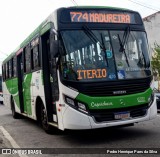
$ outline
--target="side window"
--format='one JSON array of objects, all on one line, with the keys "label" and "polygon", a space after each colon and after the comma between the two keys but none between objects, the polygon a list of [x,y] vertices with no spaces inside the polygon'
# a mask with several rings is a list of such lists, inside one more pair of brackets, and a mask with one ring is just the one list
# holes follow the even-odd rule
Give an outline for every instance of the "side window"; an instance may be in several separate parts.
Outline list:
[{"label": "side window", "polygon": [[5,80],[5,63],[2,67],[2,71],[3,81]]},{"label": "side window", "polygon": [[6,65],[6,79],[10,78],[9,77],[9,62],[7,62]]},{"label": "side window", "polygon": [[12,58],[9,62],[9,78],[13,77],[12,76],[12,66],[13,68],[12,63]]},{"label": "side window", "polygon": [[31,68],[31,61],[30,50],[30,46],[28,45],[25,49],[24,57],[24,61],[25,65],[24,72],[27,72],[25,73],[30,72]]},{"label": "side window", "polygon": [[17,69],[16,71],[17,65],[16,67],[17,64],[16,63],[17,59],[16,61],[16,55],[13,59],[13,77],[17,77],[16,76]]},{"label": "side window", "polygon": [[39,38],[38,37],[32,41],[31,44],[32,49],[31,52],[31,56],[32,68],[33,70],[38,68],[39,66],[40,68],[40,62],[39,47]]},{"label": "side window", "polygon": [[4,65],[4,73],[5,81],[7,79],[6,76],[6,62]]},{"label": "side window", "polygon": [[35,69],[39,67],[40,67],[40,63],[39,54],[39,50],[38,45],[34,47],[33,50],[33,68]]}]

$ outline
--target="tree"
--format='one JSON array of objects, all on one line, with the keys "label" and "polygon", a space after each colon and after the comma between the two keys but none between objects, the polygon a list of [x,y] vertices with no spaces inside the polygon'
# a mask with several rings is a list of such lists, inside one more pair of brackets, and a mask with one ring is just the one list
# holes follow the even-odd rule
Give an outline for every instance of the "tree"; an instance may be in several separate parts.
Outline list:
[{"label": "tree", "polygon": [[156,82],[157,80],[159,85],[158,86],[158,90],[160,88],[159,84],[160,85],[159,79],[160,77],[160,46],[157,44],[155,44],[154,54],[152,56],[152,61],[151,61],[153,73],[154,79]]}]

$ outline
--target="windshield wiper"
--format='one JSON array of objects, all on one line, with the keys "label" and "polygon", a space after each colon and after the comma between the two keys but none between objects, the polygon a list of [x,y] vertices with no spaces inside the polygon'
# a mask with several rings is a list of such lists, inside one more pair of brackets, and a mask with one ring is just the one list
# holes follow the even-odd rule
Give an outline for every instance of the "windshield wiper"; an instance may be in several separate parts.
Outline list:
[{"label": "windshield wiper", "polygon": [[101,37],[103,48],[104,53],[107,65],[108,68],[108,60],[107,56],[106,49],[103,36],[101,32]]},{"label": "windshield wiper", "polygon": [[123,37],[122,42],[118,33],[118,38],[120,46],[119,52],[123,52],[125,56],[127,64],[128,64],[128,67],[130,67],[127,55],[125,50],[125,46],[128,40],[130,32],[130,26],[128,26],[123,35]]},{"label": "windshield wiper", "polygon": [[124,32],[122,42],[123,48],[124,48],[126,44],[128,41],[128,40],[130,33],[130,26],[128,26]]},{"label": "windshield wiper", "polygon": [[102,43],[91,30],[88,26],[85,25],[82,27],[85,33],[91,40],[92,41],[96,44],[98,43],[99,44],[102,51],[104,52],[107,65],[108,68],[108,60],[106,52],[106,50],[103,37],[101,32],[101,37]]}]

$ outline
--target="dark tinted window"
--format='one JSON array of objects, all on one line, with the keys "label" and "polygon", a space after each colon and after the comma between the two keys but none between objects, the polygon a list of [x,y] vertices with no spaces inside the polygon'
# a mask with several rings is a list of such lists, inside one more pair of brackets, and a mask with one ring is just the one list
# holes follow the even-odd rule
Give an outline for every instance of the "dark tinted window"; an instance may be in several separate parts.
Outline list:
[{"label": "dark tinted window", "polygon": [[6,79],[10,78],[9,77],[9,62],[7,62],[6,65]]},{"label": "dark tinted window", "polygon": [[13,77],[16,77],[16,72],[17,70],[16,67],[17,69],[16,64],[17,59],[16,61],[16,55],[13,59]]},{"label": "dark tinted window", "polygon": [[3,82],[5,79],[5,65],[2,66],[2,70]]},{"label": "dark tinted window", "polygon": [[13,68],[12,63],[12,58],[9,62],[9,78],[13,77],[12,76],[12,66]]},{"label": "dark tinted window", "polygon": [[34,47],[32,52],[33,54],[32,53],[33,57],[32,55],[33,59],[33,69],[35,69],[39,67],[40,67],[40,63],[39,54],[39,50],[38,45]]},{"label": "dark tinted window", "polygon": [[25,49],[24,57],[25,65],[24,72],[30,72],[31,67],[31,63],[30,58],[31,58],[30,53],[30,46],[27,46]]}]

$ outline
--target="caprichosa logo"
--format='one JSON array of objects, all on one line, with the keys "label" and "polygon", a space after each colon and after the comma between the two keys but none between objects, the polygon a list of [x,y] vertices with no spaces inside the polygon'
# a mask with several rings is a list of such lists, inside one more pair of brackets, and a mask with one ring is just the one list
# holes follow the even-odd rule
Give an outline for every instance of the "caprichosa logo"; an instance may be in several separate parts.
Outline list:
[{"label": "caprichosa logo", "polygon": [[124,91],[113,91],[113,93],[114,95],[119,94],[126,94],[127,92],[123,90]]},{"label": "caprichosa logo", "polygon": [[112,106],[114,104],[111,102],[107,102],[103,101],[105,102],[94,103],[96,102],[91,102],[91,107],[99,107]]}]

